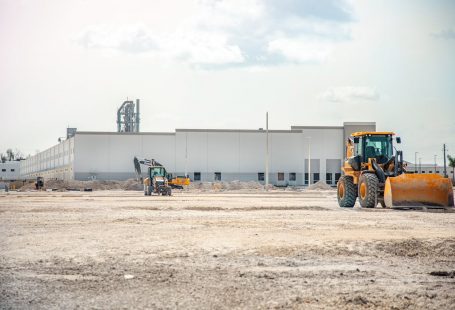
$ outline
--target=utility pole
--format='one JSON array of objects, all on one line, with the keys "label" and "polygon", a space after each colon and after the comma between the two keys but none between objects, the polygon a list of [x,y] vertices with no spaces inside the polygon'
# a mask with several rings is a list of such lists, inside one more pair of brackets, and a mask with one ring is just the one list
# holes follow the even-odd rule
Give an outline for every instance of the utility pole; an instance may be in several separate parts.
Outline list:
[{"label": "utility pole", "polygon": [[421,158],[419,158],[419,173],[422,173],[421,166]]},{"label": "utility pole", "polygon": [[188,175],[187,171],[188,157],[188,133],[186,133],[185,138],[185,171],[184,173],[186,178]]},{"label": "utility pole", "polygon": [[268,112],[266,112],[266,154],[265,173],[265,183],[266,187],[268,186],[269,182],[269,139],[268,120]]},{"label": "utility pole", "polygon": [[312,185],[311,184],[311,137],[307,137],[308,141],[308,186]]},{"label": "utility pole", "polygon": [[436,173],[437,169],[437,162],[436,161],[437,155],[434,155],[434,173]]},{"label": "utility pole", "polygon": [[444,177],[446,178],[448,177],[447,173],[446,164],[446,154],[447,148],[446,150],[446,145],[444,142],[443,146],[443,150],[444,164]]},{"label": "utility pole", "polygon": [[415,164],[414,171],[416,174],[417,172],[417,154],[420,152],[415,152],[415,159],[414,166]]}]

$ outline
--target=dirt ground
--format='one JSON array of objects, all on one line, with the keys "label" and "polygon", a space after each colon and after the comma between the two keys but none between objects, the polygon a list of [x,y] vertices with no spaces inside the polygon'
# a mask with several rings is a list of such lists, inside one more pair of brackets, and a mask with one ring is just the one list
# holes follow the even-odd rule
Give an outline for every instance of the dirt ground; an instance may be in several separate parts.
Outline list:
[{"label": "dirt ground", "polygon": [[270,191],[252,190],[211,193],[189,191],[176,193],[171,197],[144,197],[142,192],[128,191],[0,193],[0,308],[38,308],[42,309],[81,308],[189,308],[198,309],[221,308],[320,308],[455,309],[455,213],[443,213],[356,208],[343,210],[337,206],[335,191]]}]

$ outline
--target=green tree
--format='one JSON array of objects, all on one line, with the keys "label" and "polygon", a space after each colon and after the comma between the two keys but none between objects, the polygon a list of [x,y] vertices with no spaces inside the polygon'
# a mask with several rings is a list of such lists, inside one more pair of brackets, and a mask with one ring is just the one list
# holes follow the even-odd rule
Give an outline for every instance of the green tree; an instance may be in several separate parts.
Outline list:
[{"label": "green tree", "polygon": [[14,153],[12,149],[7,149],[6,152],[8,161],[10,161],[14,160]]},{"label": "green tree", "polygon": [[449,155],[447,155],[447,157],[449,162],[448,164],[450,168],[451,166],[453,170],[452,173],[452,177],[454,184],[455,182],[455,156],[453,157]]}]

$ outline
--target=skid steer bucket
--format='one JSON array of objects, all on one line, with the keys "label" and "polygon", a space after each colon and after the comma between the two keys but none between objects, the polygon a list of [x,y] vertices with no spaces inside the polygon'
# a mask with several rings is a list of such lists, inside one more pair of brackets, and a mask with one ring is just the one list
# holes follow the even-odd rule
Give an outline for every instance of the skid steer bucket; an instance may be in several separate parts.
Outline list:
[{"label": "skid steer bucket", "polygon": [[454,201],[453,190],[451,182],[448,178],[444,178],[437,174],[403,174],[399,176],[387,178],[384,190],[384,199],[385,205],[389,208],[405,208],[412,207],[416,208],[421,207],[431,208],[452,207],[454,206]]}]

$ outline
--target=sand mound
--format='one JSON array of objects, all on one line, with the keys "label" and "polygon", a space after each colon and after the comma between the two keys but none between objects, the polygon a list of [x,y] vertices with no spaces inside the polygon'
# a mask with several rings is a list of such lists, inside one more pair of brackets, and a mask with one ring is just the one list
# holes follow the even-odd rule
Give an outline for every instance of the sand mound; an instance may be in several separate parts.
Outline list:
[{"label": "sand mound", "polygon": [[309,186],[308,189],[313,190],[331,190],[332,188],[331,186],[327,184],[323,181],[321,180]]},{"label": "sand mound", "polygon": [[236,181],[226,182],[202,182],[192,183],[184,189],[190,191],[194,190],[201,191],[221,191],[244,190],[262,190],[266,187],[258,182],[252,181],[246,182]]},{"label": "sand mound", "polygon": [[[101,190],[120,190],[143,191],[143,185],[135,179],[129,179],[125,181],[117,181],[113,180],[107,181],[100,180],[86,181],[80,181],[72,180],[68,181],[58,180],[46,180],[44,184],[43,190],[51,189],[57,191],[70,191],[68,190],[82,191],[85,189],[90,189],[94,191]],[[229,191],[255,191],[272,190],[277,188],[269,184],[267,187],[256,181],[249,181],[247,182],[235,180],[230,182],[220,181],[222,182],[194,182],[184,188],[184,191],[216,192]],[[321,190],[330,189],[332,188],[323,182],[319,182],[310,186],[310,189],[317,189]],[[28,191],[36,189],[33,181],[32,183],[28,183],[21,188],[20,191]],[[300,188],[288,187],[282,190],[289,191],[301,190]]]},{"label": "sand mound", "polygon": [[[45,180],[43,190],[47,190],[50,189],[58,191],[66,191],[70,190],[83,191],[84,189],[99,190],[128,190],[143,191],[143,186],[137,180],[133,179],[129,179],[125,181],[113,181],[115,180],[107,181],[102,180],[84,181],[80,181],[72,180],[68,181],[58,180]],[[28,183],[21,187],[20,191],[27,191],[36,189],[34,183]]]}]

